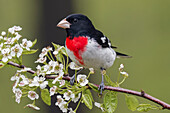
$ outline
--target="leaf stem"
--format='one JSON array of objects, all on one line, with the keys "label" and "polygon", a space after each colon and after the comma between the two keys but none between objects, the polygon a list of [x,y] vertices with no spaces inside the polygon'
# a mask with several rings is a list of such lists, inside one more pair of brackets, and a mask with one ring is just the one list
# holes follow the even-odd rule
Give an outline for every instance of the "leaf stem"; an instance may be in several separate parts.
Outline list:
[{"label": "leaf stem", "polygon": [[119,84],[120,75],[120,71],[117,79],[117,84]]},{"label": "leaf stem", "polygon": [[67,102],[67,106],[71,101],[72,99],[71,99]]},{"label": "leaf stem", "polygon": [[49,51],[50,57],[51,57],[53,61],[55,61],[51,53],[51,51]]},{"label": "leaf stem", "polygon": [[87,80],[90,76],[91,74],[90,71],[87,77]]},{"label": "leaf stem", "polygon": [[125,81],[127,77],[124,77],[122,81],[119,83],[118,82],[118,86],[119,86]]},{"label": "leaf stem", "polygon": [[46,55],[50,61],[52,60],[49,56],[48,54]]},{"label": "leaf stem", "polygon": [[80,104],[82,100],[82,96],[78,103],[76,109],[73,111],[76,113],[77,110],[80,105]]}]

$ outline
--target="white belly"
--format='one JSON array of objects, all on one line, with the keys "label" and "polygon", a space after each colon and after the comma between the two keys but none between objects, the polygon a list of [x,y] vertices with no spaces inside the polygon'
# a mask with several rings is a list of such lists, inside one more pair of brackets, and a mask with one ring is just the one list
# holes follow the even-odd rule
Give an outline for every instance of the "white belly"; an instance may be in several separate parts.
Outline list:
[{"label": "white belly", "polygon": [[71,59],[72,60],[77,64],[86,68],[89,68],[100,69],[101,67],[106,69],[107,68],[111,67],[113,64],[116,57],[116,55],[115,51],[111,48],[103,48],[96,42],[92,39],[93,40],[89,40],[84,52],[82,53],[82,57],[84,64],[85,65],[81,65],[77,59],[75,57],[73,53],[73,52],[66,48],[66,50],[68,54]]}]

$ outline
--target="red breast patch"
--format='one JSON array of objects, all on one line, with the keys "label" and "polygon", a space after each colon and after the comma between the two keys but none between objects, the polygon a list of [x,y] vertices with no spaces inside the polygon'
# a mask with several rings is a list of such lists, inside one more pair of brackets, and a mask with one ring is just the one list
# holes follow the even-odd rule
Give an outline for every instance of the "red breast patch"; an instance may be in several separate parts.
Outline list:
[{"label": "red breast patch", "polygon": [[75,37],[72,39],[69,38],[71,37],[67,37],[66,40],[66,45],[69,50],[73,52],[73,53],[76,57],[76,58],[79,62],[80,64],[84,65],[84,63],[82,59],[82,56],[81,56],[84,51],[85,51],[87,43],[88,43],[88,38],[87,37],[79,36],[80,37]]}]

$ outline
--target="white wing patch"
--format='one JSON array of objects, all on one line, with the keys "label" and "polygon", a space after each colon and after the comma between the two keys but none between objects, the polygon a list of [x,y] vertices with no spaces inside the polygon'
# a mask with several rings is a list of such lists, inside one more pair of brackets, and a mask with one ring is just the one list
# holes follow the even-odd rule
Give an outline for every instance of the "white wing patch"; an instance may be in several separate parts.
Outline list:
[{"label": "white wing patch", "polygon": [[106,41],[106,37],[101,37],[102,43],[105,43]]},{"label": "white wing patch", "polygon": [[108,43],[109,47],[111,47],[111,43],[110,42]]}]

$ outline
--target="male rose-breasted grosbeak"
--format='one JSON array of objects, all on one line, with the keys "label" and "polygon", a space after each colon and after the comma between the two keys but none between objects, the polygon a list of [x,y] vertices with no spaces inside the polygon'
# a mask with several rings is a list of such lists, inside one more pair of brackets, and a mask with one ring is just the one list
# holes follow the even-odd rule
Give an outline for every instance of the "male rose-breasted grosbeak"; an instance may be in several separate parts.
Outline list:
[{"label": "male rose-breasted grosbeak", "polygon": [[[65,40],[65,45],[67,53],[72,61],[74,61],[77,65],[82,66],[86,68],[90,68],[99,69],[101,70],[102,77],[102,81],[99,88],[100,91],[101,89],[101,94],[103,89],[104,91],[104,81],[103,74],[104,70],[112,66],[116,58],[117,57],[121,56],[126,57],[128,57],[128,55],[120,53],[114,51],[113,48],[117,48],[112,46],[110,41],[107,37],[103,35],[103,33],[96,29],[95,28],[90,20],[87,16],[80,14],[71,14],[59,22],[57,26],[62,28],[66,29],[67,35],[66,42]],[[70,84],[74,85],[75,75],[73,75],[73,76],[71,79]]]}]

